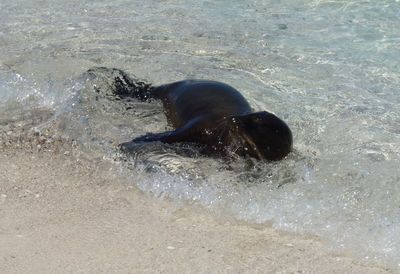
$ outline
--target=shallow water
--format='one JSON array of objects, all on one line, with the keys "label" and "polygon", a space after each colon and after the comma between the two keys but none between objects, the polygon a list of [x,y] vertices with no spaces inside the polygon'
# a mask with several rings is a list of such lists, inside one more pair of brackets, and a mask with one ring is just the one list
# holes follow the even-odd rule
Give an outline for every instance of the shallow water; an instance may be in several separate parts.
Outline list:
[{"label": "shallow water", "polygon": [[[349,251],[360,258],[382,262],[398,271],[400,258],[400,113],[398,88],[400,83],[400,1],[273,1],[173,1],[45,1],[19,0],[0,4],[0,132],[3,139],[19,128],[45,131],[51,128],[51,132],[73,141],[85,156],[111,161],[120,167],[120,176],[129,176],[138,187],[158,197],[168,197],[178,202],[192,201],[221,214],[228,214],[242,220],[259,223],[272,222],[275,227],[291,231],[321,235],[333,249]],[[92,79],[84,72],[92,66],[117,67],[148,81],[159,84],[187,78],[213,79],[229,83],[242,92],[256,110],[267,109],[286,120],[294,133],[295,151],[286,159],[277,163],[252,163],[246,160],[227,161],[203,157],[194,147],[154,144],[138,147],[134,156],[128,157],[119,153],[115,145],[147,132],[158,132],[168,129],[160,103],[123,102],[92,92],[95,84],[107,93],[107,76]]]}]

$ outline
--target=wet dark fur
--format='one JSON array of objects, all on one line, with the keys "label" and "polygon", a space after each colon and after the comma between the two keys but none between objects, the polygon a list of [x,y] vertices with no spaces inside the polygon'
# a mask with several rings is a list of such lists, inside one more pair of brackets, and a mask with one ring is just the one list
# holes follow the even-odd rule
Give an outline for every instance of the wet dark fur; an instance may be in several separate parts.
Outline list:
[{"label": "wet dark fur", "polygon": [[230,86],[220,82],[204,80],[186,80],[158,86],[153,86],[144,82],[131,79],[125,72],[119,70],[119,74],[114,80],[114,93],[121,98],[136,98],[143,101],[154,99],[162,101],[168,122],[174,127],[174,131],[159,133],[151,133],[136,138],[129,142],[121,144],[121,149],[128,151],[137,142],[153,142],[158,141],[166,143],[185,142],[192,142],[205,145],[211,151],[219,151],[227,154],[234,153],[241,156],[250,156],[258,159],[279,160],[286,156],[292,149],[292,134],[287,124],[273,114],[265,111],[253,113],[248,102],[237,90]]}]

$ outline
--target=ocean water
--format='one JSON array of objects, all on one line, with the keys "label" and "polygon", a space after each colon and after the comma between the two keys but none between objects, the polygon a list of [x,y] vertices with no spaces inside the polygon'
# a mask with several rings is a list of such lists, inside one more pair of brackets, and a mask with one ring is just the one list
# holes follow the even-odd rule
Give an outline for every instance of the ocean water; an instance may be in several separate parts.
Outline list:
[{"label": "ocean water", "polygon": [[[320,236],[332,250],[350,253],[364,261],[381,263],[395,270],[400,270],[400,21],[400,2],[396,0],[368,1],[242,0],[186,1],[170,0],[56,1],[0,0],[0,141],[5,144],[19,141],[32,132],[71,142],[79,153],[73,156],[108,161],[118,167],[119,176],[128,176],[134,185],[153,196],[172,199],[178,204],[194,203],[218,214],[223,214],[251,223],[270,224],[279,229]],[[114,100],[108,93],[111,74],[107,71],[92,75],[85,73],[90,67],[118,67],[139,78],[158,84],[189,78],[211,79],[226,82],[240,90],[256,110],[268,109],[287,121],[294,134],[294,151],[283,161],[271,163],[257,163],[241,159],[229,161],[201,156],[196,146],[151,144],[138,146],[133,155],[122,155],[116,145],[147,132],[160,132],[169,129],[159,103],[125,102]],[[101,93],[94,92],[95,85]]]}]

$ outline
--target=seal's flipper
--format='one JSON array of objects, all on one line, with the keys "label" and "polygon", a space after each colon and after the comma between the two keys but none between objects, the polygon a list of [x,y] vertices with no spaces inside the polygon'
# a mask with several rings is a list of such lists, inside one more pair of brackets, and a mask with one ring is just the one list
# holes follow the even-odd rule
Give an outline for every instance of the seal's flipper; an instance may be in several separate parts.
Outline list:
[{"label": "seal's flipper", "polygon": [[165,143],[193,142],[196,142],[196,138],[201,132],[198,127],[200,125],[201,119],[197,119],[199,120],[194,120],[190,123],[189,123],[184,126],[173,131],[169,131],[161,133],[147,133],[146,135],[140,136],[136,138],[129,142],[123,143],[119,145],[120,149],[126,152],[130,151],[133,146],[138,143],[149,142],[157,142],[157,141]]},{"label": "seal's flipper", "polygon": [[[89,79],[93,79],[97,78],[102,80],[103,85],[108,86],[108,92],[120,99],[131,98],[136,98],[142,101],[147,101],[150,99],[156,97],[151,93],[154,87],[150,84],[138,79],[134,76],[132,77],[122,70],[114,68],[98,67],[93,67],[87,71],[88,76],[89,74]],[[97,86],[96,91],[101,91]]]},{"label": "seal's flipper", "polygon": [[174,133],[174,131],[167,131],[169,132],[157,133],[148,133],[142,136],[140,136],[132,140],[131,142],[154,142],[158,141],[163,142],[167,142],[167,137]]},{"label": "seal's flipper", "polygon": [[134,80],[128,76],[125,72],[121,71],[120,75],[114,78],[114,93],[121,98],[125,98],[128,97],[132,98],[136,98],[142,101],[147,101],[154,97],[152,93],[153,87],[149,84],[142,81]]},{"label": "seal's flipper", "polygon": [[140,136],[132,140],[133,141],[123,143],[119,145],[119,147],[122,151],[127,152],[131,151],[135,146],[136,144],[141,143],[154,142],[158,142],[156,141],[167,143],[166,141],[166,137],[172,134],[173,134],[173,130],[172,132],[165,132],[156,134],[152,133],[148,133],[142,136]]}]

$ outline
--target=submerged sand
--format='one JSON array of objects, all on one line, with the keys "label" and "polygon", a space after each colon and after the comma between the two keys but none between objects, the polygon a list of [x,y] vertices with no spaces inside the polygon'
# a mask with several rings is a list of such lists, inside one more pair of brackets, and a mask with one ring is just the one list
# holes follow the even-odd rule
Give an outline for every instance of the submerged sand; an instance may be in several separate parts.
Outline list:
[{"label": "submerged sand", "polygon": [[67,153],[41,152],[16,149],[4,149],[0,156],[0,273],[152,273],[156,272],[177,273],[253,272],[264,273],[389,273],[389,271],[375,266],[368,266],[344,254],[331,253],[318,238],[280,232],[266,225],[257,226],[218,216],[192,205],[177,205],[171,201],[157,199],[136,189],[132,183],[113,175],[112,166],[102,161],[90,161],[78,159]]}]

